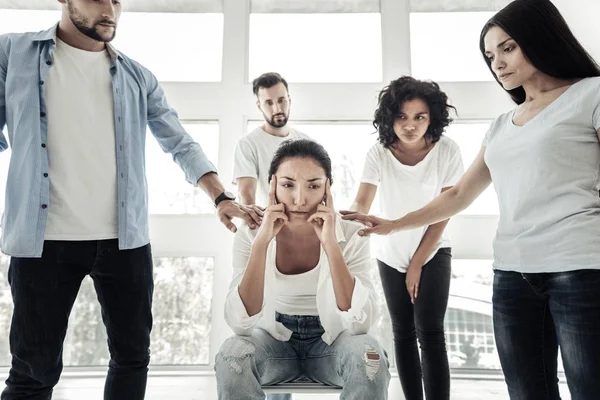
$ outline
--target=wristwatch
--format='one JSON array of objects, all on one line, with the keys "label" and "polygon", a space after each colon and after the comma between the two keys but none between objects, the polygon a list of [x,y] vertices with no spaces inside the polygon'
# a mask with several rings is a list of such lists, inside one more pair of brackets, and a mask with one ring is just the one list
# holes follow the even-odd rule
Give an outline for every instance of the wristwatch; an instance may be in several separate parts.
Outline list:
[{"label": "wristwatch", "polygon": [[232,200],[232,201],[236,199],[235,195],[228,191],[225,191],[218,196],[217,197],[214,202],[215,208],[217,208],[220,202],[224,201],[225,200]]}]

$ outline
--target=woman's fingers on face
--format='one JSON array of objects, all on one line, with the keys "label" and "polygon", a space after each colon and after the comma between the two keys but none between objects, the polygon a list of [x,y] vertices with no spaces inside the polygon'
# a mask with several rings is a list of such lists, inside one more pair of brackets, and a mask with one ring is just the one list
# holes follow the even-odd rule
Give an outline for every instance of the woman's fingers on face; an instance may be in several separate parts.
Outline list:
[{"label": "woman's fingers on face", "polygon": [[333,200],[331,191],[330,180],[328,179],[326,180],[325,191],[326,198],[325,201],[325,205],[330,208],[333,208]]},{"label": "woman's fingers on face", "polygon": [[273,175],[271,179],[269,193],[268,199],[269,201],[269,205],[275,205],[277,204],[275,192],[276,190],[276,184],[277,179],[275,175]]},{"label": "woman's fingers on face", "polygon": [[274,222],[278,220],[282,220],[284,222],[288,222],[288,218],[286,214],[283,212],[279,211],[275,211],[274,213],[273,211]]}]

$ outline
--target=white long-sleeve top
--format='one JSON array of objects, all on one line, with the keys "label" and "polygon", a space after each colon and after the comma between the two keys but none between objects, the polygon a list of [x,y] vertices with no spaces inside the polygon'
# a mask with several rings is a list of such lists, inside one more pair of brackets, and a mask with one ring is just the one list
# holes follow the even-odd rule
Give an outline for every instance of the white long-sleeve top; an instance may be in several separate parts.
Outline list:
[{"label": "white long-sleeve top", "polygon": [[[325,331],[321,338],[330,346],[342,331],[349,330],[350,334],[355,335],[367,333],[376,318],[376,306],[374,286],[370,277],[371,260],[369,239],[358,235],[358,230],[363,226],[359,223],[343,220],[338,216],[336,220],[336,237],[349,270],[355,281],[350,310],[342,312],[337,305],[327,256],[321,245],[320,252],[320,268],[316,294],[317,308],[321,323]],[[274,286],[276,279],[276,238],[272,240],[267,249],[266,259],[263,304],[261,311],[255,315],[249,316],[239,294],[239,285],[243,277],[250,256],[252,245],[258,230],[251,230],[246,224],[239,228],[234,237],[233,254],[233,277],[225,305],[225,320],[237,335],[250,335],[257,324],[278,340],[285,341],[290,339],[292,332],[275,319],[275,293]]]}]

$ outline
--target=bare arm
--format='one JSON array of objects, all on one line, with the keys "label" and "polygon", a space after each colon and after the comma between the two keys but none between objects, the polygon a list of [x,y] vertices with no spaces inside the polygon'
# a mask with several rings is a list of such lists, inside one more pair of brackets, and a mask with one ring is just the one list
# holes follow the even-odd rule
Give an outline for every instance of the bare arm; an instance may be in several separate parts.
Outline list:
[{"label": "bare arm", "polygon": [[255,205],[255,197],[257,186],[257,179],[252,177],[243,177],[237,179],[238,193],[240,202],[245,205]]},{"label": "bare arm", "polygon": [[345,260],[338,242],[324,248],[328,258],[328,259],[337,306],[342,311],[347,311],[351,308],[353,292],[354,292],[355,280],[351,274]]},{"label": "bare arm", "polygon": [[359,212],[364,214],[368,213],[372,205],[375,196],[377,191],[377,186],[369,183],[361,183],[357,194],[354,201],[351,206],[350,210]]},{"label": "bare arm", "polygon": [[210,198],[213,201],[222,193],[226,190],[225,189],[217,174],[215,173],[207,173],[202,176],[197,182],[197,184]]},{"label": "bare arm", "polygon": [[252,246],[250,257],[248,261],[244,275],[240,283],[238,291],[247,313],[250,317],[259,313],[262,309],[264,293],[264,282],[266,259],[268,244],[266,245],[262,242],[255,241]]}]

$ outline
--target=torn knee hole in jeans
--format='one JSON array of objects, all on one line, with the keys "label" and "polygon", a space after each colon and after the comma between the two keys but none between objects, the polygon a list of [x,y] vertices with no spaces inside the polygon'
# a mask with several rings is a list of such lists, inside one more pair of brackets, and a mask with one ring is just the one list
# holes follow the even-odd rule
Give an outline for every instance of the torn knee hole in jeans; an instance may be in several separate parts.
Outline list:
[{"label": "torn knee hole in jeans", "polygon": [[255,345],[251,342],[247,340],[243,339],[236,339],[233,343],[227,347],[226,351],[222,355],[223,358],[227,363],[231,370],[237,373],[237,374],[241,374],[243,370],[242,366],[245,360],[254,354],[255,350]]},{"label": "torn knee hole in jeans", "polygon": [[370,381],[374,381],[376,373],[379,371],[381,360],[380,354],[372,348],[366,345],[366,350],[364,356],[366,371],[367,376]]}]

